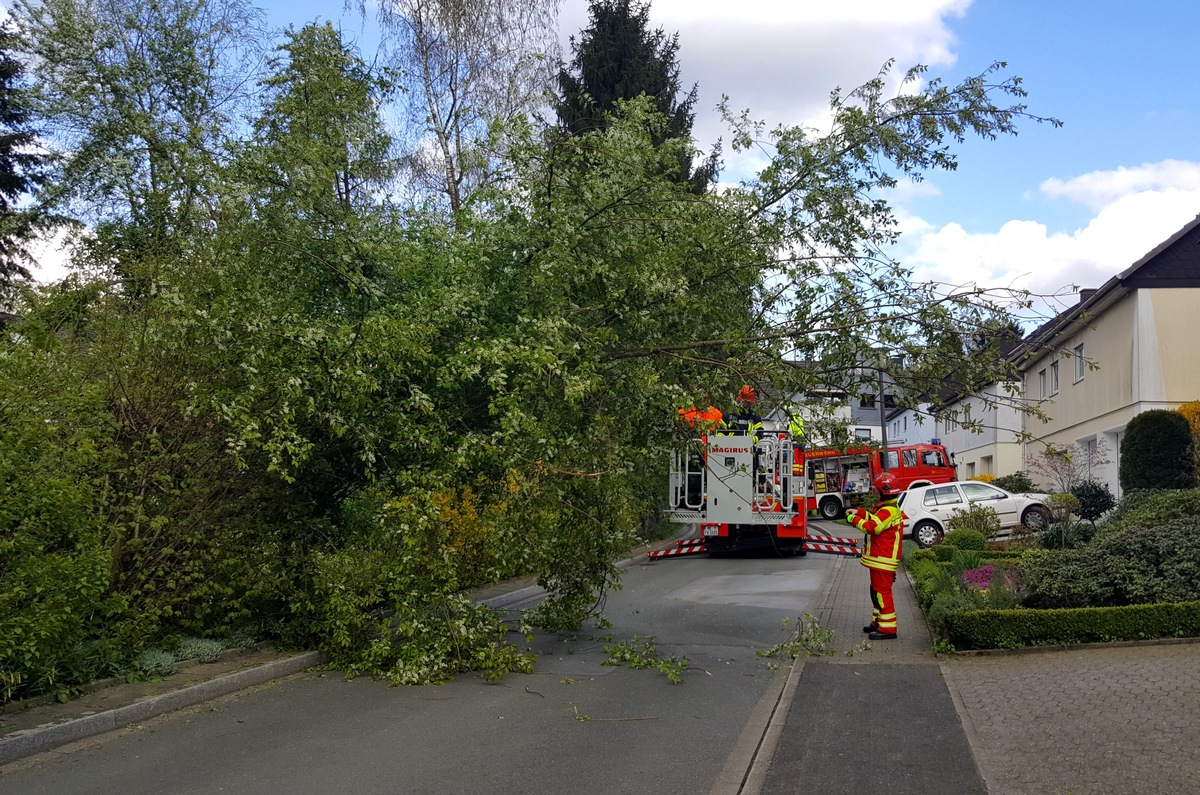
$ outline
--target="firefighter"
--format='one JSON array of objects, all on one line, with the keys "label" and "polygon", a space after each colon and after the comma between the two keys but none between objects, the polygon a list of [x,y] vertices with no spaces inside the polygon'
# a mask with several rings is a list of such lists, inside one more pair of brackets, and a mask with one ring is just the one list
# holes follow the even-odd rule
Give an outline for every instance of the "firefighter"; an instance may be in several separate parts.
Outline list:
[{"label": "firefighter", "polygon": [[852,525],[866,534],[864,549],[860,562],[869,569],[872,622],[863,628],[871,640],[888,640],[897,638],[897,619],[892,591],[902,547],[904,515],[895,502],[900,492],[896,477],[884,471],[871,481],[880,501],[873,514],[860,507],[846,513],[847,519]]},{"label": "firefighter", "polygon": [[747,434],[756,434],[763,429],[762,418],[753,410],[757,399],[755,390],[749,386],[743,386],[737,395],[738,411],[729,421],[729,427],[736,431]]}]

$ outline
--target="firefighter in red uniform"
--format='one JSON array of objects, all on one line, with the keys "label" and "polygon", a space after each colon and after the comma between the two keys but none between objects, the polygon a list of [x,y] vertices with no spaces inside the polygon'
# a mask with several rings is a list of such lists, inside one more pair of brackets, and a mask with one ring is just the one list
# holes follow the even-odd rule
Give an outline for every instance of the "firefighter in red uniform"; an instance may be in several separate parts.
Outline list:
[{"label": "firefighter in red uniform", "polygon": [[903,514],[895,502],[900,490],[893,475],[885,472],[876,476],[872,483],[881,500],[873,514],[860,507],[847,513],[848,522],[866,534],[864,550],[860,562],[869,569],[872,618],[870,625],[862,627],[871,640],[884,640],[897,638],[897,620],[892,590],[901,553],[903,536]]}]

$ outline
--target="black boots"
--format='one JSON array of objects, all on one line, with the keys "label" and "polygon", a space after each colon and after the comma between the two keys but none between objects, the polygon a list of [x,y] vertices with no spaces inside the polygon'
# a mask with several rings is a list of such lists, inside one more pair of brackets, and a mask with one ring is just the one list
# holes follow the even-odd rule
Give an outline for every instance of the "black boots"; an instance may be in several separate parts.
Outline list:
[{"label": "black boots", "polygon": [[888,640],[895,639],[898,637],[897,633],[887,633],[877,630],[871,630],[868,636],[869,640]]}]

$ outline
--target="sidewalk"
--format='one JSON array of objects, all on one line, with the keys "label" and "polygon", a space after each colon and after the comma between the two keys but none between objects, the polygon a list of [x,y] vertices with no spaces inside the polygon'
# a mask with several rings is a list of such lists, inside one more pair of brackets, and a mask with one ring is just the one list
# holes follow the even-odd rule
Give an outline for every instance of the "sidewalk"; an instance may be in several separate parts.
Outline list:
[{"label": "sidewalk", "polygon": [[797,661],[785,690],[786,713],[773,719],[741,794],[782,793],[920,793],[1018,795],[1139,795],[1143,793],[1200,793],[1200,710],[1195,709],[1194,686],[1200,671],[1200,641],[1189,639],[933,656],[931,639],[908,578],[902,571],[895,588],[901,639],[874,643],[863,651],[861,628],[869,609],[867,572],[855,559],[839,559],[829,574],[828,589],[815,617],[834,632],[837,656]]},{"label": "sidewalk", "polygon": [[854,558],[838,558],[828,576],[827,590],[814,615],[821,627],[834,630],[833,655],[798,659],[789,679],[786,713],[769,727],[764,742],[764,762],[754,764],[742,793],[770,795],[816,792],[833,795],[886,792],[890,795],[981,795],[987,792],[936,658],[931,651],[931,638],[905,574],[901,572],[894,587],[900,635],[897,640],[868,642],[861,629],[870,616],[868,571]]}]

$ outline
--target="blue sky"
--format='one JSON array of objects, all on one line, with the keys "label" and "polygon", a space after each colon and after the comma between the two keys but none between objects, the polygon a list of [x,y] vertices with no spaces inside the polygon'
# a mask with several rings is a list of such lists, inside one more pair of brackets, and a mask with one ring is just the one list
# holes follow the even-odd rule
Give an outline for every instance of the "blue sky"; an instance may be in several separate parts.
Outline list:
[{"label": "blue sky", "polygon": [[[1193,101],[1200,76],[1194,41],[1200,26],[1200,1],[1176,0],[823,0],[652,0],[651,20],[679,36],[683,81],[700,84],[694,135],[703,147],[725,134],[713,109],[723,93],[733,105],[771,123],[821,124],[831,88],[849,89],[872,77],[887,58],[897,59],[897,72],[917,62],[930,65],[930,76],[953,82],[1003,59],[1025,81],[1030,112],[1062,119],[1063,128],[1025,124],[1019,137],[962,145],[958,172],[934,174],[920,185],[904,185],[890,197],[901,219],[902,241],[895,252],[924,279],[1024,287],[1039,293],[1061,292],[1067,285],[1096,286],[1121,271],[1200,212],[1200,103]],[[372,23],[342,8],[340,0],[259,0],[274,27],[333,18],[371,61],[376,40]],[[563,42],[587,23],[587,0],[564,0],[560,12],[560,37]],[[731,182],[753,173],[762,162],[728,155],[722,179]]]}]

